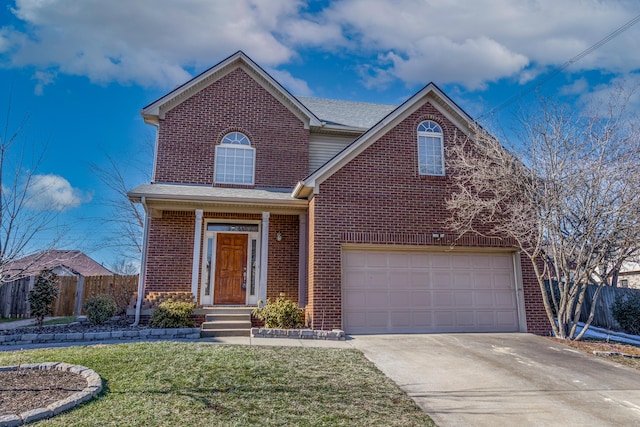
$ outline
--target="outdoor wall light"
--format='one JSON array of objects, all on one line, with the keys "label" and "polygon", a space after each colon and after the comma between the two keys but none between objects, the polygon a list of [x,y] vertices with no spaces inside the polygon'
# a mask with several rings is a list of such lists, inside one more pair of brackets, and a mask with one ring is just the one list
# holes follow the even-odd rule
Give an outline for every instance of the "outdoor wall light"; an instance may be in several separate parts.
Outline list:
[{"label": "outdoor wall light", "polygon": [[279,230],[276,234],[276,239],[279,243],[282,240],[283,236],[281,232]]}]

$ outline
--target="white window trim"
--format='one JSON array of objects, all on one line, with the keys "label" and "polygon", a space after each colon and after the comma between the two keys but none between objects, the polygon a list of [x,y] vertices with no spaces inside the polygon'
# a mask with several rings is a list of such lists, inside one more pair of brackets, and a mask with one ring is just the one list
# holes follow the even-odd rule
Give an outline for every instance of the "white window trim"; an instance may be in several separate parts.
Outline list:
[{"label": "white window trim", "polygon": [[[255,170],[256,158],[255,147],[250,145],[238,144],[225,143],[224,141],[227,136],[232,133],[238,133],[244,136],[251,145],[251,143],[248,137],[240,132],[231,132],[222,137],[222,142],[215,147],[214,172],[214,183],[219,184],[251,185],[255,185]],[[249,183],[245,182],[225,181],[217,180],[218,157],[218,153],[220,148],[228,148],[237,149],[252,150],[252,165],[251,163],[252,173],[251,180]]]},{"label": "white window trim", "polygon": [[[417,146],[418,174],[421,176],[446,176],[444,150],[444,135],[442,131],[442,127],[438,123],[431,120],[425,120],[419,123],[417,127],[418,129],[423,123],[428,122],[434,123],[440,130],[440,132],[433,132],[417,131],[417,137],[416,142]],[[420,142],[419,144],[420,137],[438,137],[440,140],[440,153],[441,169],[442,173],[422,173],[421,170],[420,147]]]}]

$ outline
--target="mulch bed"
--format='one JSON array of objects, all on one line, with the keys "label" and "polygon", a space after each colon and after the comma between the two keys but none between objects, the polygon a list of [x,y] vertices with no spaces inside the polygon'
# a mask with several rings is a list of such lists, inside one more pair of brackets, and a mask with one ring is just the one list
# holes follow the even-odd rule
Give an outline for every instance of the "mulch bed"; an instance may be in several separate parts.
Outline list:
[{"label": "mulch bed", "polygon": [[147,325],[139,325],[135,327],[131,327],[129,323],[125,320],[119,320],[100,325],[92,325],[87,322],[82,323],[76,322],[68,324],[39,327],[26,327],[14,329],[8,329],[4,330],[0,329],[0,335],[29,334],[45,334],[89,332],[108,332],[124,330],[141,330],[151,328]]},{"label": "mulch bed", "polygon": [[27,369],[14,371],[0,371],[0,415],[19,414],[26,411],[44,407],[50,404],[63,399],[87,387],[87,380],[82,376],[68,371],[48,370],[36,370]]}]

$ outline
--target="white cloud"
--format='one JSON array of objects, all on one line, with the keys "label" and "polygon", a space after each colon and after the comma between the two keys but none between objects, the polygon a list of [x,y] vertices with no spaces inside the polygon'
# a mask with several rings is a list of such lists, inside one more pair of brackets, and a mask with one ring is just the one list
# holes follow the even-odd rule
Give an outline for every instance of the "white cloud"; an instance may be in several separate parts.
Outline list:
[{"label": "white cloud", "polygon": [[294,95],[299,96],[311,96],[313,92],[305,81],[294,77],[287,71],[268,68],[270,69],[265,70],[275,79],[286,88],[290,92]]},{"label": "white cloud", "polygon": [[36,71],[32,79],[37,81],[34,91],[35,95],[41,96],[43,94],[43,90],[45,86],[53,83],[57,74],[53,72],[40,71]]},{"label": "white cloud", "polygon": [[83,194],[83,192],[75,188],[64,178],[60,176],[52,174],[44,175],[33,175],[26,192],[27,198],[26,206],[31,209],[61,211],[77,207],[82,203],[90,201],[91,196]]},{"label": "white cloud", "polygon": [[[122,0],[69,2],[65,0],[17,0],[11,12],[21,21],[20,30],[9,26],[0,27],[0,65],[16,67],[34,66],[38,71],[88,76],[94,82],[116,82],[170,88],[192,77],[186,70],[208,66],[240,49],[266,68],[279,70],[306,49],[358,56],[357,68],[368,87],[384,87],[396,78],[408,83],[435,81],[441,84],[453,83],[474,89],[483,89],[488,82],[510,77],[524,85],[541,72],[559,66],[613,31],[639,12],[633,0],[538,0],[534,1],[480,0],[465,2],[449,0],[417,2],[413,0],[334,0],[319,12],[303,0],[191,0],[184,2],[157,0],[150,2]],[[640,52],[637,48],[640,32],[639,23],[570,67],[571,72],[592,69],[619,74],[640,69]],[[305,90],[306,82],[280,71],[291,86]],[[39,79],[39,90],[50,81]]]},{"label": "white cloud", "polygon": [[565,95],[579,95],[588,92],[589,88],[589,84],[586,78],[580,78],[575,80],[572,84],[565,86],[560,89],[560,94]]},{"label": "white cloud", "polygon": [[3,60],[13,66],[33,66],[49,70],[54,67],[62,73],[87,76],[94,82],[136,83],[146,86],[172,87],[190,78],[186,68],[208,66],[240,49],[246,52],[262,66],[277,66],[288,61],[296,53],[277,39],[276,35],[289,19],[296,16],[301,2],[288,0],[271,0],[267,2],[256,0],[213,1],[205,0],[192,0],[186,3],[172,0],[156,0],[152,2],[132,2],[128,0],[84,0],[80,2],[68,2],[64,0],[18,0],[12,11],[16,17],[25,22],[29,32],[25,34],[8,27],[0,27],[3,50],[10,53]]},{"label": "white cloud", "polygon": [[[381,73],[369,72],[376,77],[392,75],[406,82],[458,83],[470,88],[483,88],[486,82],[507,77],[516,77],[521,84],[530,80],[542,69],[560,66],[638,14],[636,4],[630,1],[596,0],[578,0],[570,1],[542,0],[523,2],[508,0],[478,0],[471,2],[448,1],[380,0],[334,1],[324,13],[327,21],[333,23],[338,22],[357,45],[358,49],[385,53],[395,60],[392,68],[380,64]],[[637,49],[637,41],[640,37],[640,25],[635,25],[618,37],[571,66],[570,70],[599,69],[622,74],[640,67],[640,53]]]}]

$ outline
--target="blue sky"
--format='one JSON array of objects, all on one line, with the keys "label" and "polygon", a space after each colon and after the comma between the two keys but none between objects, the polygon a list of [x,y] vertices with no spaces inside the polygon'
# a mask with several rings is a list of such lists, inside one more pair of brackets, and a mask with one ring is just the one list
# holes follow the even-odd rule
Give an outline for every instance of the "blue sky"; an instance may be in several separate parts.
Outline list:
[{"label": "blue sky", "polygon": [[[636,0],[544,0],[532,1],[492,0],[457,1],[379,0],[321,1],[269,0],[182,0],[87,0],[72,2],[61,0],[16,0],[0,5],[0,120],[4,123],[9,103],[11,107],[9,128],[15,128],[28,117],[19,142],[27,152],[46,152],[37,172],[49,190],[38,208],[61,211],[56,223],[68,230],[59,246],[82,249],[108,266],[116,260],[110,210],[103,202],[113,196],[92,171],[90,164],[108,167],[107,154],[119,163],[132,187],[145,181],[151,164],[149,144],[154,139],[154,129],[143,123],[139,109],[241,48],[295,95],[395,104],[399,104],[430,81],[437,84],[473,117],[484,117],[487,126],[495,128],[511,122],[516,110],[534,100],[532,93],[487,118],[486,113],[548,74],[640,14],[640,3]],[[602,98],[616,83],[634,84],[640,81],[640,24],[636,24],[554,77],[537,90],[543,94],[580,107]],[[50,236],[45,233],[34,238],[32,249],[45,244]],[[631,106],[640,112],[640,100],[635,96]]]}]

